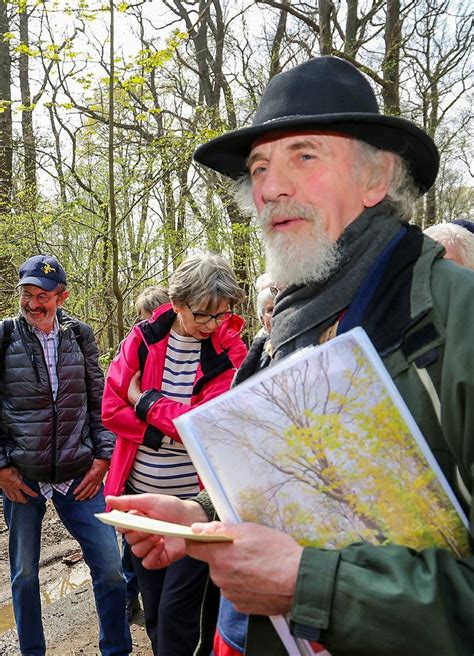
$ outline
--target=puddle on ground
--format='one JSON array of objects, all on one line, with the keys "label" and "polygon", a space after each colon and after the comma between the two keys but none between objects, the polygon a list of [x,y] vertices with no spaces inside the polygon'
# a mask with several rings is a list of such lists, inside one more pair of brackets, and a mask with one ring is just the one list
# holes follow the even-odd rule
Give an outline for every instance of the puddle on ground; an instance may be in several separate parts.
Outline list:
[{"label": "puddle on ground", "polygon": [[[89,583],[91,581],[89,569],[83,560],[71,567],[66,567],[60,572],[55,580],[42,584],[40,589],[41,595],[41,599],[43,606],[49,604],[65,596]],[[1,634],[14,627],[15,623],[12,604],[11,603],[0,607],[0,634]]]},{"label": "puddle on ground", "polygon": [[0,610],[0,634],[4,633],[9,629],[13,627],[15,623],[12,604],[8,604],[1,607]]}]

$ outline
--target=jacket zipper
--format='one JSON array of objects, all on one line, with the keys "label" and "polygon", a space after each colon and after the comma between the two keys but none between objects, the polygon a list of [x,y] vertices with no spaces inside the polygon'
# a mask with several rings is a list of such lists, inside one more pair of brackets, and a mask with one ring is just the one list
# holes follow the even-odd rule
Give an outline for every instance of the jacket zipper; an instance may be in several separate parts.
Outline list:
[{"label": "jacket zipper", "polygon": [[387,356],[394,352],[400,348],[402,344],[402,340],[399,340],[391,346],[380,352],[379,355],[382,359]]},{"label": "jacket zipper", "polygon": [[34,373],[35,373],[35,377],[38,383],[42,382],[41,381],[38,365],[36,359],[34,352],[32,352],[30,358]]}]

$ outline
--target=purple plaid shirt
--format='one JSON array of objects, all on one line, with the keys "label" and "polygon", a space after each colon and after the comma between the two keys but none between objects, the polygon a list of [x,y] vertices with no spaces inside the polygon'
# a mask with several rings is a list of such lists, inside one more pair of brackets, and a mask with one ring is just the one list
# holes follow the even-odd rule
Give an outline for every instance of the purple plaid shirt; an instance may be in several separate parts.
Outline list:
[{"label": "purple plaid shirt", "polygon": [[31,329],[38,338],[43,349],[45,359],[50,380],[53,397],[56,401],[58,388],[57,361],[57,353],[59,341],[59,324],[57,318],[55,318],[53,328],[49,334],[47,334],[41,330],[34,327]]}]

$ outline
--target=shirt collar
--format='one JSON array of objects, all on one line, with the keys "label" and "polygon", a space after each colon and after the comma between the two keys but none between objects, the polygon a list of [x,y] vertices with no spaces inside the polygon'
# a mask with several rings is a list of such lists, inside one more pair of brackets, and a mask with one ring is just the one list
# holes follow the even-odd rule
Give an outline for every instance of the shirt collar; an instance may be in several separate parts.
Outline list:
[{"label": "shirt collar", "polygon": [[53,327],[50,333],[46,334],[45,332],[38,328],[30,326],[31,330],[39,337],[42,337],[48,339],[55,339],[58,335],[60,329],[58,320],[57,315],[54,319]]}]

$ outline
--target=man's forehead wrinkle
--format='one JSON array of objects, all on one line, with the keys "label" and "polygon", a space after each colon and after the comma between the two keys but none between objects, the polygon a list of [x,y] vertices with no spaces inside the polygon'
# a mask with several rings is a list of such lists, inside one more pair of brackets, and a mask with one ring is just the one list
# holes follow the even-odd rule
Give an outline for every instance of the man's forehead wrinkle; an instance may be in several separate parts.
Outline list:
[{"label": "man's forehead wrinkle", "polygon": [[[286,149],[291,152],[300,150],[306,148],[326,152],[330,150],[330,141],[331,135],[308,134],[306,135],[294,135],[295,141],[284,146]],[[262,142],[256,145],[252,150],[247,160],[247,169],[256,161],[260,159],[266,159],[266,155],[262,152],[261,148],[266,145],[275,141],[274,139],[268,142]],[[279,140],[284,139],[285,135],[282,135]],[[286,135],[289,137],[293,135]]]},{"label": "man's forehead wrinkle", "polygon": [[327,136],[319,135],[305,135],[292,143],[288,145],[288,150],[293,151],[304,149],[318,150],[326,153],[329,149],[329,140]]}]

